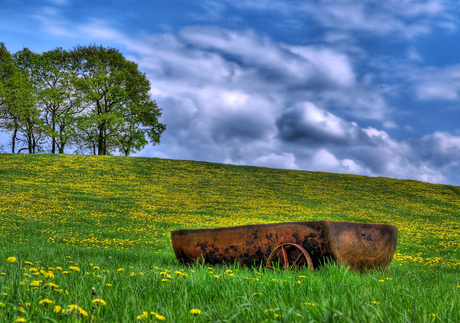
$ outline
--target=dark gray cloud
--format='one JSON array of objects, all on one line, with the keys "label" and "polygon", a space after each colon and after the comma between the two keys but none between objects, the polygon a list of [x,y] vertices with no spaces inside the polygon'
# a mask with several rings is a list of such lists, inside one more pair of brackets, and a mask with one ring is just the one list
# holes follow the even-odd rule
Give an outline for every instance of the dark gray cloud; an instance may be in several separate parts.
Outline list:
[{"label": "dark gray cloud", "polygon": [[302,144],[318,146],[331,145],[339,145],[346,146],[353,145],[365,140],[369,137],[358,127],[356,123],[351,123],[339,118],[325,110],[320,109],[311,103],[303,103],[285,110],[276,120],[276,124],[279,136],[283,140]]}]

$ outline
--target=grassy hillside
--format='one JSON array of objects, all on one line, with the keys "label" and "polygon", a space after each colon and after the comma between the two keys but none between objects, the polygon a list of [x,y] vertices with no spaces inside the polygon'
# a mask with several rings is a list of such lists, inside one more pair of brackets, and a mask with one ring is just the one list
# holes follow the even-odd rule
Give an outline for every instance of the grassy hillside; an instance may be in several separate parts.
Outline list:
[{"label": "grassy hillside", "polygon": [[124,250],[138,247],[169,250],[169,231],[181,228],[213,227],[274,222],[320,220],[333,220],[372,223],[384,223],[397,225],[399,232],[396,260],[401,263],[441,264],[456,267],[460,266],[460,187],[430,184],[415,181],[313,172],[285,170],[150,158],[132,158],[104,156],[51,155],[22,155],[0,154],[0,161],[0,240],[24,245],[32,237],[45,245],[52,243],[95,249],[104,248]]},{"label": "grassy hillside", "polygon": [[[157,322],[391,322],[460,322],[460,188],[412,181],[312,172],[284,170],[149,158],[134,158],[102,156],[48,155],[22,155],[0,154],[0,322]],[[176,229],[213,227],[274,222],[304,221],[329,220],[393,224],[399,228],[398,245],[390,276],[385,272],[368,272],[362,275],[333,264],[311,273],[304,271],[278,271],[261,268],[241,268],[237,265],[211,267],[204,265],[185,266],[178,263],[172,251],[169,231]]]}]

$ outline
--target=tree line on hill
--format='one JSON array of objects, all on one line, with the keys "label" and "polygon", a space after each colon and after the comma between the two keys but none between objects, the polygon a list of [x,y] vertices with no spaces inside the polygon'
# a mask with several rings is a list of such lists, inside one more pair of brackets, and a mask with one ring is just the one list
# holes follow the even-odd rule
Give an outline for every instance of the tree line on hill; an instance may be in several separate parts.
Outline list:
[{"label": "tree line on hill", "polygon": [[75,148],[75,153],[91,153],[95,155],[110,155],[117,151],[127,156],[145,147],[149,142],[154,145],[158,144],[166,126],[158,121],[162,111],[149,95],[150,83],[145,74],[140,72],[136,63],[127,60],[119,50],[96,45],[78,46],[69,51],[59,48],[39,54],[33,52],[26,48],[13,54],[8,51],[4,43],[0,41],[0,131],[11,134],[11,153],[26,151],[31,154],[45,152],[64,153],[64,149]]}]

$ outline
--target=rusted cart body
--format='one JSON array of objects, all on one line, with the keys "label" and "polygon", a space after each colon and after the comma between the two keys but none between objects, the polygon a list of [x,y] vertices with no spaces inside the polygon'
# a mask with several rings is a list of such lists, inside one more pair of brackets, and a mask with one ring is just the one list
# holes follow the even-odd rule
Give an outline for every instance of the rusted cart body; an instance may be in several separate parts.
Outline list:
[{"label": "rusted cart body", "polygon": [[392,225],[355,223],[328,221],[310,221],[306,222],[297,222],[262,224],[209,229],[200,229],[178,230],[171,232],[172,243],[175,254],[178,260],[183,263],[193,263],[200,260],[212,265],[217,264],[238,262],[242,265],[249,266],[270,265],[275,262],[287,267],[290,262],[308,265],[310,269],[317,268],[329,261],[337,261],[359,271],[365,269],[388,268],[392,260],[396,248],[398,228]]}]

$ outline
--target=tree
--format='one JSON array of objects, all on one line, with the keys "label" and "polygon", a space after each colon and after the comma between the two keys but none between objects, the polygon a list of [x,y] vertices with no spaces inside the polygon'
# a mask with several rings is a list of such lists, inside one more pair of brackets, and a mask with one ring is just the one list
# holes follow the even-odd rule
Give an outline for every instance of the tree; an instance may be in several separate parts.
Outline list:
[{"label": "tree", "polygon": [[122,54],[116,49],[92,45],[87,47],[77,46],[71,53],[73,58],[72,63],[80,77],[72,79],[76,89],[83,94],[83,100],[86,104],[83,115],[78,118],[78,127],[80,131],[79,146],[92,150],[94,154],[105,155],[112,153],[117,149],[127,156],[135,151],[142,149],[148,142],[145,137],[146,134],[154,145],[159,143],[160,136],[167,126],[158,122],[161,112],[155,101],[152,101],[149,94],[150,84],[145,74],[140,72],[136,63],[126,60]]},{"label": "tree", "polygon": [[36,105],[36,94],[32,84],[29,80],[27,71],[19,69],[16,65],[12,56],[8,51],[3,42],[0,45],[0,128],[13,132],[11,147],[14,154],[17,142],[22,142],[26,144],[26,147],[19,149],[18,153],[25,149],[32,153],[38,152],[41,149],[40,144],[43,139],[43,132],[42,123],[39,117],[40,112]]},{"label": "tree", "polygon": [[40,54],[36,54],[27,49],[22,50],[14,55],[17,66],[29,72],[29,77],[37,92],[37,102],[42,112],[42,118],[46,135],[51,139],[51,153],[56,153],[56,147],[60,153],[64,153],[65,145],[76,140],[77,134],[75,121],[77,115],[83,111],[82,104],[81,93],[75,90],[72,80],[77,77],[72,64],[70,53],[59,47],[54,50]]}]

